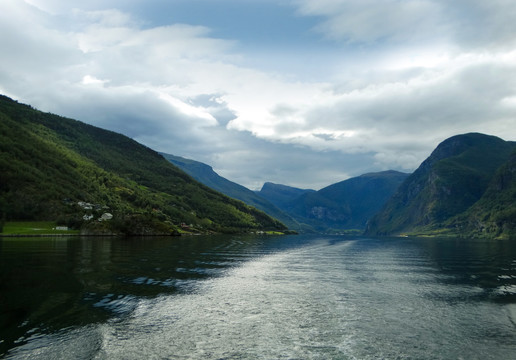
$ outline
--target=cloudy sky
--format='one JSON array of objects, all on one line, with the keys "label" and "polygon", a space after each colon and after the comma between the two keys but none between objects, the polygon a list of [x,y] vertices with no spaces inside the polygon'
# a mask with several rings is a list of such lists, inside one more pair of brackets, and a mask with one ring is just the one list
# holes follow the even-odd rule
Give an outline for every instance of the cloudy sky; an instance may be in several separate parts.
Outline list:
[{"label": "cloudy sky", "polygon": [[516,7],[513,0],[101,0],[0,0],[0,93],[43,110],[73,118],[124,134],[154,149],[208,163],[222,176],[255,190],[266,181],[316,189],[367,172],[391,169],[412,172],[442,140],[457,134],[475,131],[495,135],[507,140],[516,140]]}]

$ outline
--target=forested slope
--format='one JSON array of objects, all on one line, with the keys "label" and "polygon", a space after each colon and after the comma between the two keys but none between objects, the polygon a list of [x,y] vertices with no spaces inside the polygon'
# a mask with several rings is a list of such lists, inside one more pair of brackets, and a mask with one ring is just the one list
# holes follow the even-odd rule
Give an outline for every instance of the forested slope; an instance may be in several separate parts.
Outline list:
[{"label": "forested slope", "polygon": [[[91,232],[124,233],[170,233],[186,229],[193,231],[239,232],[259,229],[284,230],[285,226],[278,221],[240,201],[232,199],[201,184],[166,160],[156,152],[125,136],[74,120],[38,111],[29,106],[18,103],[4,96],[0,96],[0,204],[1,218],[5,220],[53,220]],[[110,221],[97,221],[104,212],[114,216]]]}]

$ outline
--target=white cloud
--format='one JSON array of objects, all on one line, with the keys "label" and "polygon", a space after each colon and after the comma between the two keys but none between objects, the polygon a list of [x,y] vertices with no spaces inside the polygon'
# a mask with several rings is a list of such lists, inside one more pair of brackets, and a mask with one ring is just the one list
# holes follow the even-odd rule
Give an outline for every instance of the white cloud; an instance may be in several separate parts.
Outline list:
[{"label": "white cloud", "polygon": [[102,85],[109,82],[109,80],[104,80],[98,79],[94,77],[89,75],[85,75],[82,80],[82,83],[86,85]]},{"label": "white cloud", "polygon": [[165,93],[160,93],[158,98],[168,103],[179,112],[185,116],[191,118],[198,119],[204,121],[204,124],[198,124],[198,126],[213,126],[218,125],[217,121],[210,113],[205,110],[201,108],[192,106]]},{"label": "white cloud", "polygon": [[328,61],[322,56],[313,57],[312,49],[278,55],[280,48],[274,47],[275,55],[299,70],[298,63],[318,59],[313,68],[325,73],[324,81],[307,80],[303,73],[280,74],[249,66],[249,54],[240,52],[238,34],[226,39],[214,37],[215,30],[198,23],[156,25],[118,8],[119,0],[65,2],[54,0],[3,0],[0,4],[0,91],[44,110],[72,117],[128,135],[156,149],[206,162],[230,178],[255,188],[265,181],[281,182],[303,187],[320,187],[363,172],[391,168],[412,170],[446,137],[469,131],[479,131],[515,140],[516,54],[514,50],[516,14],[510,1],[456,1],[452,3],[439,0],[376,1],[368,0],[295,0],[298,16],[314,17],[320,21],[315,30],[324,35]]}]

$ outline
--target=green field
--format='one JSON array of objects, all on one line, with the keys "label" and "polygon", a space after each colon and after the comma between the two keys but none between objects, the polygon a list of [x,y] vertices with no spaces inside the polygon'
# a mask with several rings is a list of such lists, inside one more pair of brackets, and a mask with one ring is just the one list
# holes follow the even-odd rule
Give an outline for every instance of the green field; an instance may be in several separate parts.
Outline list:
[{"label": "green field", "polygon": [[6,222],[3,227],[3,231],[0,234],[2,236],[11,235],[47,235],[49,234],[54,235],[59,234],[68,235],[73,234],[77,234],[80,232],[77,230],[59,230],[55,222],[32,221],[30,222]]}]

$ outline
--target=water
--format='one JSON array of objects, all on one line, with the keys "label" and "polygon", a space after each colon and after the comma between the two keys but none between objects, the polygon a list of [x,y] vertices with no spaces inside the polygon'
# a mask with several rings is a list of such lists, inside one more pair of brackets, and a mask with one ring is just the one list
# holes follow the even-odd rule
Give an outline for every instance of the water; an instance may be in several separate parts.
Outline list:
[{"label": "water", "polygon": [[8,359],[516,359],[516,242],[442,239],[370,239],[316,236],[263,237],[239,236],[129,239],[94,238],[0,239],[0,355]]}]

